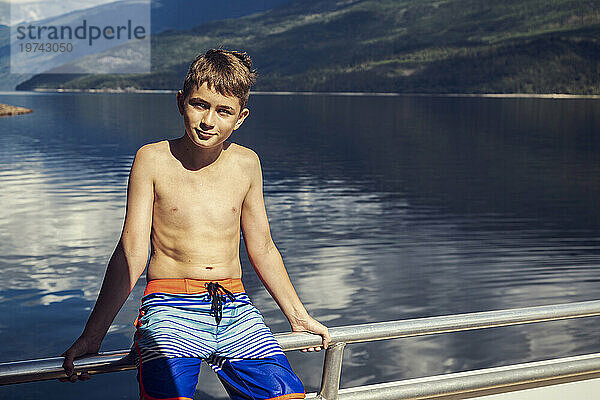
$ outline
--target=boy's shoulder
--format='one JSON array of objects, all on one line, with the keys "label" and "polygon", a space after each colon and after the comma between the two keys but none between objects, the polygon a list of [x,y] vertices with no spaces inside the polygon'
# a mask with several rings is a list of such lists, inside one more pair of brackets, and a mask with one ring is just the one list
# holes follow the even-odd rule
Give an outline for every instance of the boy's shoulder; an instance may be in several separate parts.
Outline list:
[{"label": "boy's shoulder", "polygon": [[165,155],[169,152],[169,146],[167,140],[158,142],[146,144],[140,147],[136,152],[135,157],[133,163],[134,166],[138,165],[138,168],[149,169],[153,169],[151,167],[164,159]]},{"label": "boy's shoulder", "polygon": [[251,181],[254,182],[261,178],[262,172],[260,160],[258,154],[251,149],[231,142],[227,150],[231,154],[229,158],[237,171]]},{"label": "boy's shoulder", "polygon": [[138,149],[136,153],[136,157],[144,157],[146,158],[151,157],[155,157],[166,154],[169,150],[169,141],[167,140],[157,142],[149,143],[142,146]]},{"label": "boy's shoulder", "polygon": [[228,143],[226,151],[230,151],[232,158],[242,166],[256,166],[260,162],[258,154],[251,149],[247,147],[234,143]]}]

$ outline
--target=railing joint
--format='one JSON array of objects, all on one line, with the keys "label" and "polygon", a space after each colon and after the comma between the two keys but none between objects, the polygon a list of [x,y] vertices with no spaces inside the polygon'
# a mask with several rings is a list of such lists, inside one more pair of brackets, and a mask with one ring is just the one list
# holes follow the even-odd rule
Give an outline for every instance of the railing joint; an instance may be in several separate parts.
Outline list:
[{"label": "railing joint", "polygon": [[317,395],[317,398],[324,400],[337,400],[341,375],[343,353],[346,343],[342,341],[330,344],[326,350],[323,369],[321,385],[321,389]]}]

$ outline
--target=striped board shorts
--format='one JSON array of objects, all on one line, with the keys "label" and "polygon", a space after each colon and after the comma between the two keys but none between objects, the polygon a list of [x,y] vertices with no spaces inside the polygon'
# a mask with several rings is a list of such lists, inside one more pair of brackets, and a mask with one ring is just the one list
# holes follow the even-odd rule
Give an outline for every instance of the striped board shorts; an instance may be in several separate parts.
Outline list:
[{"label": "striped board shorts", "polygon": [[136,323],[136,331],[132,348],[138,370],[138,379],[140,387],[140,399],[192,399],[197,384],[202,359],[214,370],[232,399],[237,400],[295,399],[305,397],[303,385],[292,369],[280,346],[266,325],[260,312],[255,308],[246,294],[240,279],[229,279],[210,281],[187,279],[160,279],[148,281]]}]

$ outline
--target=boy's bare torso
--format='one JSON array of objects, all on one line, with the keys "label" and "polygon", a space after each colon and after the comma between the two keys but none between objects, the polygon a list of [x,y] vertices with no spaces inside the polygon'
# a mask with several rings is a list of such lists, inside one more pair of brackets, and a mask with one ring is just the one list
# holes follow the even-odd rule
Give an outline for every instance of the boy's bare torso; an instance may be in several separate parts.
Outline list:
[{"label": "boy's bare torso", "polygon": [[250,186],[252,178],[250,171],[253,166],[250,150],[232,143],[224,143],[223,150],[216,161],[199,169],[189,168],[184,158],[178,156],[176,149],[177,140],[159,142],[151,146],[154,153],[154,198],[151,237],[151,253],[147,273],[147,280],[170,278],[188,278],[210,280],[241,277],[241,267],[239,257],[240,231],[240,220],[243,203]]}]

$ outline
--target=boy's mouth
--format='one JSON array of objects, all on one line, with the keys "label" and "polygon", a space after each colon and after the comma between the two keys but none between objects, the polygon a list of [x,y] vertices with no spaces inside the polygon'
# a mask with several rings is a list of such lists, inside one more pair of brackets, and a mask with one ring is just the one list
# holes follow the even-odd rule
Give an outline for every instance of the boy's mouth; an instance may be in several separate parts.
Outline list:
[{"label": "boy's mouth", "polygon": [[196,128],[195,129],[195,130],[197,134],[200,138],[209,138],[216,135],[216,133],[209,133]]}]

